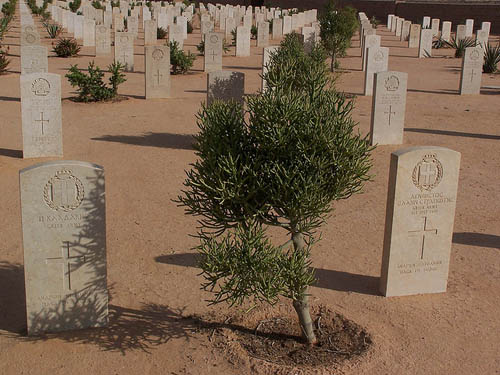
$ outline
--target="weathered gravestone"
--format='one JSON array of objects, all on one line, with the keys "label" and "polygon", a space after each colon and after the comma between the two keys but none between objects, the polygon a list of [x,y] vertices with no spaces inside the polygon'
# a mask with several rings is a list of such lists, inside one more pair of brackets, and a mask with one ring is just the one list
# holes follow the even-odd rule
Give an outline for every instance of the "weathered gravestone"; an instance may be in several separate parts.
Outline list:
[{"label": "weathered gravestone", "polygon": [[269,45],[269,22],[265,21],[258,24],[257,39],[257,46],[260,47],[265,47]]},{"label": "weathered gravestone", "polygon": [[406,20],[403,22],[401,36],[400,41],[404,41],[408,40],[410,32],[411,22],[412,21],[406,21]]},{"label": "weathered gravestone", "polygon": [[228,101],[232,100],[243,103],[244,87],[244,73],[231,71],[217,71],[208,73],[207,78],[207,105],[209,105],[215,100],[219,100]]},{"label": "weathered gravestone", "polygon": [[104,170],[99,166],[81,161],[54,161],[35,165],[20,171],[20,189],[22,218],[28,335],[34,335],[46,332],[60,331],[105,326],[108,321],[108,298],[106,278],[106,243]]},{"label": "weathered gravestone", "polygon": [[432,44],[433,38],[432,33],[433,33],[432,29],[421,29],[418,56],[419,58],[430,57],[432,56]]},{"label": "weathered gravestone", "polygon": [[456,41],[458,41],[466,38],[466,25],[457,25],[456,36]]},{"label": "weathered gravestone", "polygon": [[102,25],[98,25],[96,28],[96,57],[102,56],[106,56],[111,54],[111,32],[108,26]]},{"label": "weathered gravestone", "polygon": [[48,62],[47,49],[45,46],[35,45],[27,46],[21,46],[21,74],[40,73],[48,73]]},{"label": "weathered gravestone", "polygon": [[237,30],[236,34],[236,56],[239,57],[245,57],[250,56],[250,29],[242,26],[238,26],[236,30]]},{"label": "weathered gravestone", "polygon": [[125,71],[130,72],[134,70],[134,60],[133,35],[126,32],[115,32],[114,60],[115,62],[119,62],[125,67]]},{"label": "weathered gravestone", "polygon": [[451,31],[452,23],[449,21],[445,21],[442,23],[442,27],[441,38],[445,41],[451,41]]},{"label": "weathered gravestone", "polygon": [[266,90],[267,84],[266,86],[266,81],[264,79],[264,75],[267,71],[268,65],[270,61],[271,54],[276,53],[276,51],[281,47],[277,46],[272,46],[270,47],[265,47],[263,50],[262,71],[262,79],[261,90],[264,91]]},{"label": "weathered gravestone", "polygon": [[22,135],[23,133],[23,158],[41,157],[63,156],[62,133],[61,96],[61,82],[60,75],[49,73],[34,73],[21,75],[20,81],[21,85]]},{"label": "weathered gravestone", "polygon": [[474,19],[466,19],[466,29],[465,36],[468,37],[472,37],[473,33]]},{"label": "weathered gravestone", "polygon": [[482,46],[477,47],[472,47],[466,48],[462,62],[462,66],[459,91],[460,95],[473,94],[480,94],[484,52]]},{"label": "weathered gravestone", "polygon": [[439,33],[440,19],[433,18],[431,21],[431,28],[433,32],[433,36],[436,37],[440,34]]},{"label": "weathered gravestone", "polygon": [[21,46],[27,46],[40,45],[40,38],[39,34],[35,30],[30,28],[31,29],[26,29],[21,32],[21,36],[20,41]]},{"label": "weathered gravestone", "polygon": [[390,168],[383,255],[380,284],[381,293],[386,296],[398,296],[425,293],[446,292],[456,202],[460,159],[460,153],[449,149],[431,146],[406,148],[392,153]]},{"label": "weathered gravestone", "polygon": [[207,72],[222,70],[222,64],[223,42],[223,33],[210,32],[205,35],[204,65],[204,71]]},{"label": "weathered gravestone", "polygon": [[410,27],[410,32],[408,42],[409,40],[408,47],[411,48],[417,48],[420,46],[419,45],[421,26],[420,24],[412,24]]},{"label": "weathered gravestone", "polygon": [[408,73],[389,71],[383,72],[375,73],[374,80],[374,84],[370,138],[371,145],[377,144],[381,145],[388,144],[402,144],[403,140],[407,87],[407,83]]},{"label": "weathered gravestone", "polygon": [[95,20],[86,19],[84,20],[83,41],[83,46],[95,46]]},{"label": "weathered gravestone", "polygon": [[177,42],[179,46],[178,45],[179,49],[183,48],[184,39],[183,34],[183,30],[182,25],[175,24],[171,24],[169,27],[169,42]]},{"label": "weathered gravestone", "polygon": [[84,36],[84,16],[82,15],[78,15],[74,17],[74,38],[77,39],[82,40]]},{"label": "weathered gravestone", "polygon": [[283,37],[283,19],[281,18],[275,18],[273,19],[272,28],[272,39],[278,39]]},{"label": "weathered gravestone", "polygon": [[157,22],[154,20],[148,20],[144,22],[144,40],[145,46],[154,45],[156,45],[157,41]]},{"label": "weathered gravestone", "polygon": [[373,92],[374,73],[385,71],[387,71],[388,65],[389,47],[373,47],[367,49],[366,67],[365,74],[365,79],[364,96],[371,96]]},{"label": "weathered gravestone", "polygon": [[166,98],[170,97],[171,84],[170,79],[170,50],[169,46],[145,46],[145,93],[146,99],[159,98]]},{"label": "weathered gravestone", "polygon": [[362,71],[365,71],[366,67],[367,51],[368,48],[380,47],[381,40],[381,36],[380,35],[370,34],[371,35],[366,35],[364,38],[364,42],[362,50]]},{"label": "weathered gravestone", "polygon": [[283,36],[292,32],[292,20],[291,16],[284,16],[283,19]]}]

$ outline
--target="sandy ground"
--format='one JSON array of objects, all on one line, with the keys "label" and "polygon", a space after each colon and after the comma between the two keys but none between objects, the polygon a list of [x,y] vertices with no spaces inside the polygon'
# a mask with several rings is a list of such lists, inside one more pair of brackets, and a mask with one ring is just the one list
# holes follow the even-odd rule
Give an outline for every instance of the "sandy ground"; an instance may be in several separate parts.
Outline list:
[{"label": "sandy ground", "polygon": [[[326,305],[363,326],[371,333],[374,341],[373,349],[359,362],[349,363],[333,373],[360,374],[499,374],[500,290],[500,187],[498,183],[500,172],[500,89],[485,89],[480,96],[457,96],[461,60],[450,58],[451,50],[434,51],[439,58],[416,59],[416,49],[408,49],[384,28],[379,28],[383,46],[391,47],[389,69],[409,72],[408,91],[404,146],[380,146],[373,152],[375,180],[366,186],[365,193],[335,204],[334,214],[322,229],[323,239],[312,251],[319,283],[312,289],[314,303]],[[27,340],[23,335],[26,329],[18,174],[20,169],[49,159],[22,159],[21,117],[19,79],[19,25],[17,20],[6,40],[11,56],[10,73],[0,77],[0,292],[0,374],[238,374],[263,373],[265,366],[254,361],[238,365],[230,364],[223,354],[212,347],[206,336],[194,333],[179,317],[216,311],[229,312],[226,306],[207,307],[191,248],[197,241],[188,235],[194,232],[195,222],[170,200],[180,193],[186,170],[195,157],[191,147],[191,135],[197,132],[195,115],[206,95],[206,76],[202,71],[202,57],[197,58],[192,74],[172,77],[173,99],[144,101],[144,73],[143,39],[139,39],[135,48],[136,71],[128,75],[119,92],[130,99],[119,103],[81,104],[66,100],[75,94],[66,79],[62,77],[64,158],[92,162],[104,166],[106,172],[108,277],[112,296],[110,329],[71,332],[44,339]],[[459,187],[448,289],[447,293],[386,299],[378,294],[390,153],[400,148],[415,145],[445,146],[462,153]],[[223,57],[224,68],[245,72],[245,93],[254,93],[260,86],[261,49],[253,46],[250,58]],[[359,39],[355,38],[353,46],[340,64],[346,69],[339,82],[340,89],[358,96],[363,92]],[[111,57],[93,58],[93,48],[82,48],[81,57],[66,59],[49,56],[49,72],[64,75],[72,63],[84,68],[92,59],[102,68],[111,63]],[[371,97],[357,96],[354,116],[362,133],[369,132]],[[483,74],[483,86],[500,86],[500,75]],[[199,29],[185,43],[193,52],[200,39]],[[47,35],[39,23],[40,34]]]}]

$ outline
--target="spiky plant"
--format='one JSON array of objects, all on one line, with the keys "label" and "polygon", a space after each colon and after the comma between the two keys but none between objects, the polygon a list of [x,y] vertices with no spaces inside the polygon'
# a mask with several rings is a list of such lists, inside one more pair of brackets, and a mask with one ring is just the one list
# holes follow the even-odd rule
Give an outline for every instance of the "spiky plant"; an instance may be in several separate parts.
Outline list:
[{"label": "spiky plant", "polygon": [[158,27],[157,30],[157,39],[165,39],[167,36],[167,32],[164,28],[160,27]]},{"label": "spiky plant", "polygon": [[76,40],[69,38],[60,38],[54,47],[53,50],[59,58],[60,57],[72,57],[77,56],[80,50],[80,48]]},{"label": "spiky plant", "polygon": [[439,38],[433,41],[432,46],[433,49],[449,48],[449,44],[443,39],[440,36]]},{"label": "spiky plant", "polygon": [[7,52],[0,50],[0,75],[5,74],[10,63],[10,61],[7,57]]},{"label": "spiky plant", "polygon": [[461,58],[463,57],[465,53],[465,49],[470,47],[474,47],[477,45],[475,40],[474,39],[469,37],[457,40],[455,36],[448,42],[445,43],[451,48],[455,49],[455,58]]},{"label": "spiky plant", "polygon": [[48,34],[51,39],[54,39],[58,37],[62,30],[61,26],[54,24],[53,24],[48,23],[44,24],[46,30]]},{"label": "spiky plant", "polygon": [[485,47],[484,59],[483,70],[484,73],[495,73],[497,70],[497,66],[500,61],[500,45],[494,46],[489,43],[487,43]]},{"label": "spiky plant", "polygon": [[177,41],[169,42],[170,52],[170,62],[172,66],[172,74],[176,75],[177,74],[186,74],[193,65],[195,58],[196,60],[196,55],[189,51],[186,53],[180,48]]}]

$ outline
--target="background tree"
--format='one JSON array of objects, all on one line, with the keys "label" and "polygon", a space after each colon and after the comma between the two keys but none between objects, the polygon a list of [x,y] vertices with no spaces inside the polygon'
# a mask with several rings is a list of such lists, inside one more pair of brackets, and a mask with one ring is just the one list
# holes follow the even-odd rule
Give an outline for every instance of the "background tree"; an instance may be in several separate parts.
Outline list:
[{"label": "background tree", "polygon": [[[208,107],[204,106],[198,116],[199,133],[196,137],[195,149],[198,159],[187,173],[183,194],[177,200],[186,207],[187,213],[199,216],[200,264],[205,281],[202,287],[214,293],[212,304],[225,301],[232,305],[242,303],[248,298],[273,303],[281,296],[290,298],[297,313],[304,337],[310,345],[316,342],[308,301],[308,289],[315,281],[310,256],[316,230],[323,224],[331,210],[331,201],[347,198],[361,189],[371,165],[368,140],[354,133],[355,124],[351,117],[353,104],[331,87],[324,50],[318,45],[310,54],[306,54],[295,33],[286,37],[278,51],[271,55],[268,70],[264,77],[267,83],[266,91],[246,99],[247,111],[240,103],[215,101]],[[266,236],[269,226],[281,228],[290,240],[277,246]]]},{"label": "background tree", "polygon": [[334,71],[337,59],[339,57],[345,56],[347,50],[350,46],[352,38],[358,26],[356,11],[354,8],[349,7],[337,8],[334,0],[330,0],[326,7],[325,11],[320,15],[319,19],[321,27],[320,35],[322,44],[331,60],[330,71]]}]

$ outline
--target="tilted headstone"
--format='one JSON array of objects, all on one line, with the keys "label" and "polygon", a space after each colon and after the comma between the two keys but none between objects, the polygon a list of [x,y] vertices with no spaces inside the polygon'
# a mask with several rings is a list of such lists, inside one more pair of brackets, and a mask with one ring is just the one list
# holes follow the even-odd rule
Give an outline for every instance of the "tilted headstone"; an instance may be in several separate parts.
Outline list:
[{"label": "tilted headstone", "polygon": [[478,47],[472,47],[466,48],[462,62],[462,66],[459,91],[460,95],[471,94],[480,94],[482,71],[483,66],[484,52],[483,48],[480,46]]},{"label": "tilted headstone", "polygon": [[236,43],[236,56],[239,57],[243,57],[250,56],[250,29],[242,26],[238,26],[237,28]]},{"label": "tilted headstone", "polygon": [[84,22],[83,42],[83,46],[95,46],[95,22],[94,20],[86,19]]},{"label": "tilted headstone", "polygon": [[452,23],[449,21],[445,21],[442,23],[442,27],[441,38],[445,41],[451,41],[451,33]]},{"label": "tilted headstone", "polygon": [[408,73],[387,71],[383,72],[375,73],[374,80],[374,85],[371,122],[370,141],[372,145],[377,144],[381,145],[390,144],[403,144],[403,135],[405,115]]},{"label": "tilted headstone", "polygon": [[260,47],[265,47],[269,45],[269,22],[265,21],[258,24],[257,39],[257,46]]},{"label": "tilted headstone", "polygon": [[125,71],[132,72],[134,69],[134,56],[133,35],[126,32],[115,32],[114,60],[115,62],[119,62],[125,67]]},{"label": "tilted headstone", "polygon": [[466,38],[466,25],[457,25],[456,36],[456,41],[458,41]]},{"label": "tilted headstone", "polygon": [[98,25],[96,28],[96,57],[103,56],[107,56],[111,54],[111,32],[110,28],[103,25]]},{"label": "tilted headstone", "polygon": [[436,37],[440,34],[439,33],[440,19],[433,18],[431,22],[431,28],[433,32],[433,36]]},{"label": "tilted headstone", "polygon": [[170,50],[169,46],[145,46],[145,93],[146,99],[159,98],[166,98],[170,97],[171,88],[170,75]]},{"label": "tilted headstone", "polygon": [[144,22],[144,38],[145,42],[144,42],[146,46],[152,45],[156,45],[157,41],[157,22],[154,20],[148,20]]},{"label": "tilted headstone", "polygon": [[228,101],[232,100],[243,103],[244,87],[244,73],[232,71],[226,71],[222,70],[220,71],[210,72],[207,76],[207,105],[209,105],[215,100],[219,100]]},{"label": "tilted headstone", "polygon": [[430,147],[415,147],[399,150],[391,154],[389,181],[383,254],[380,283],[380,292],[386,296],[399,296],[416,294],[445,292],[447,285],[459,173],[460,153],[449,149],[429,146]]},{"label": "tilted headstone", "polygon": [[275,18],[273,19],[272,30],[272,39],[274,40],[279,39],[283,37],[283,19],[281,18]]},{"label": "tilted headstone", "polygon": [[472,37],[473,33],[474,20],[472,19],[466,19],[466,29],[465,36],[468,37]]},{"label": "tilted headstone", "polygon": [[20,193],[22,220],[28,335],[35,335],[45,332],[63,331],[108,325],[108,297],[106,277],[106,240],[104,171],[101,166],[79,161],[52,161],[31,166],[20,171]]},{"label": "tilted headstone", "polygon": [[21,85],[21,100],[22,122],[23,146],[23,158],[63,156],[62,133],[61,96],[61,80],[60,75],[49,73],[33,73],[29,74],[21,75],[20,81]]},{"label": "tilted headstone", "polygon": [[419,46],[420,37],[421,25],[417,24],[412,24],[410,27],[409,41],[408,46],[410,48],[418,48]]},{"label": "tilted headstone", "polygon": [[26,46],[21,46],[21,74],[40,73],[48,73],[48,62],[47,47],[38,45]]},{"label": "tilted headstone", "polygon": [[420,58],[431,57],[432,55],[432,44],[433,38],[432,33],[433,33],[432,29],[421,29],[419,47],[418,57]]},{"label": "tilted headstone", "polygon": [[204,71],[209,72],[222,70],[223,39],[223,33],[210,32],[205,35],[204,65]]},{"label": "tilted headstone", "polygon": [[365,75],[365,79],[364,96],[371,96],[373,92],[374,73],[382,72],[387,71],[388,67],[389,47],[373,47],[367,49],[367,55]]},{"label": "tilted headstone", "polygon": [[262,78],[261,91],[265,91],[267,87],[266,81],[264,79],[264,74],[267,73],[268,69],[268,65],[270,62],[270,58],[272,54],[279,50],[280,46],[271,46],[269,47],[265,47],[263,50],[262,71]]}]

